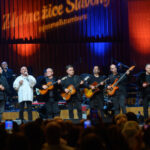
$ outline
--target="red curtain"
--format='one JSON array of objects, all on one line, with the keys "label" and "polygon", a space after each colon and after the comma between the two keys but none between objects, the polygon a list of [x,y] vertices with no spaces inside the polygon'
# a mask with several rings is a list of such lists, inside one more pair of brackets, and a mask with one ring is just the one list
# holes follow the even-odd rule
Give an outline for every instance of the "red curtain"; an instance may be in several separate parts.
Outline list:
[{"label": "red curtain", "polygon": [[148,0],[129,0],[128,5],[129,23],[129,32],[131,51],[131,57],[133,61],[137,64],[139,68],[144,68],[144,66],[146,63],[150,63],[150,1]]},{"label": "red curtain", "polygon": [[[49,6],[50,2],[53,5],[57,5],[61,4],[66,5],[66,1],[58,0],[53,1],[49,0],[0,0],[0,29],[0,62],[4,61],[8,61],[10,68],[13,68],[15,72],[19,72],[21,66],[23,65],[32,66],[34,75],[40,75],[46,67],[52,67],[57,75],[61,75],[65,74],[65,65],[70,64],[74,65],[77,73],[85,73],[91,72],[94,65],[98,65],[109,71],[109,65],[115,59],[124,63],[127,65],[137,64],[137,68],[143,68],[145,64],[149,62],[150,50],[150,12],[149,10],[150,2],[146,0],[99,0],[103,3],[96,6],[91,6],[85,9],[82,9],[69,14],[63,14],[63,15],[44,20],[40,19],[38,21],[38,12],[42,12],[44,6]],[[87,19],[49,30],[45,32],[39,32],[39,26],[45,25],[56,22],[60,19],[65,19],[77,16],[81,16],[86,14],[89,18]],[[105,6],[106,2],[111,2],[107,7]],[[76,0],[69,0],[73,2]]]}]

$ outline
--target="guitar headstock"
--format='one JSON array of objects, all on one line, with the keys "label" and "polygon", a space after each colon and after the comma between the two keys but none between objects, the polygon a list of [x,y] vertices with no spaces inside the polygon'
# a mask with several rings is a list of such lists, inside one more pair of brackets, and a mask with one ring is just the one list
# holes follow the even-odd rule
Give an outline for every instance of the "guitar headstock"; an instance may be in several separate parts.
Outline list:
[{"label": "guitar headstock", "polygon": [[128,71],[132,71],[135,67],[136,66],[131,66],[128,70]]},{"label": "guitar headstock", "polygon": [[84,81],[86,81],[91,77],[88,76],[84,78]]},{"label": "guitar headstock", "polygon": [[61,78],[62,81],[68,78],[67,77],[66,75],[65,77]]}]

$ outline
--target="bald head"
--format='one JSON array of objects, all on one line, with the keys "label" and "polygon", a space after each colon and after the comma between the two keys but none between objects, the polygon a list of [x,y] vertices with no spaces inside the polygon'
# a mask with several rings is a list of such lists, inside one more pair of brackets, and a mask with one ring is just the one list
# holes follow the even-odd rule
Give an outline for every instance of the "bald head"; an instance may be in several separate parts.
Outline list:
[{"label": "bald head", "polygon": [[47,68],[46,71],[46,76],[49,77],[53,77],[53,75],[54,73],[52,68]]},{"label": "bald head", "polygon": [[146,64],[145,68],[146,72],[146,74],[150,74],[150,64]]},{"label": "bald head", "polygon": [[1,64],[1,65],[3,69],[7,69],[8,67],[8,65],[6,61],[3,61]]},{"label": "bald head", "polygon": [[115,64],[111,64],[110,67],[110,71],[113,73],[117,73],[117,68]]}]

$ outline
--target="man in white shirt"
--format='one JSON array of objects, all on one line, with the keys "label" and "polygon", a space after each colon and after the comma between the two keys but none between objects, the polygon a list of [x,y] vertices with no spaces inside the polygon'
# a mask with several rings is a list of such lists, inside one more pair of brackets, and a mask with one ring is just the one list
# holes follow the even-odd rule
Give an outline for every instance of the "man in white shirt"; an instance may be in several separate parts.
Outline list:
[{"label": "man in white shirt", "polygon": [[23,115],[25,103],[26,103],[27,107],[28,115],[28,120],[31,121],[32,121],[32,109],[33,93],[33,87],[34,87],[36,83],[36,79],[32,76],[27,74],[29,73],[28,72],[27,67],[24,66],[20,68],[21,75],[17,77],[13,84],[13,87],[16,91],[17,89],[18,95],[18,101],[20,105],[19,119],[20,118],[23,122]]}]

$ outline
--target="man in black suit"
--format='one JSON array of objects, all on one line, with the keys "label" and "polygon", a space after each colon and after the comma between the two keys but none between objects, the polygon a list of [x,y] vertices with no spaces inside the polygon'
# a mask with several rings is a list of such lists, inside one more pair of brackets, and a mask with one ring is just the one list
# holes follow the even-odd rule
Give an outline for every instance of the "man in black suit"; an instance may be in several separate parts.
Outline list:
[{"label": "man in black suit", "polygon": [[138,78],[137,83],[139,87],[142,94],[143,100],[144,114],[144,118],[147,119],[148,117],[148,108],[150,100],[150,64],[146,64],[145,68],[145,72],[141,74]]},{"label": "man in black suit", "polygon": [[80,92],[80,85],[84,83],[83,82],[80,77],[81,76],[75,75],[75,73],[74,69],[72,65],[70,65],[66,66],[66,68],[67,76],[65,80],[62,80],[61,84],[62,84],[63,89],[67,94],[69,91],[70,90],[66,88],[70,85],[73,85],[76,90],[76,93],[75,94],[71,96],[70,100],[67,101],[67,103],[69,111],[69,118],[71,119],[75,118],[74,117],[73,111],[75,107],[76,108],[78,113],[78,118],[81,119],[82,117],[82,111],[81,104],[82,98]]},{"label": "man in black suit", "polygon": [[54,84],[54,88],[53,89],[48,91],[48,93],[42,96],[45,102],[46,114],[46,118],[52,119],[53,117],[61,115],[60,114],[60,113],[58,105],[59,96],[58,93],[58,87],[59,89],[58,83],[59,85],[61,81],[56,79],[53,75],[54,75],[54,72],[52,68],[47,68],[45,73],[45,77],[42,79],[41,80],[39,84],[38,85],[39,88],[42,89],[46,89],[48,88],[47,83],[50,82],[55,83],[56,81],[56,84]]},{"label": "man in black suit", "polygon": [[[121,108],[124,115],[126,113],[126,109],[125,102],[127,94],[126,88],[127,80],[127,75],[131,74],[130,73],[130,71],[127,71],[125,76],[124,77],[119,83],[117,86],[120,88],[116,91],[116,93],[110,97],[112,101],[113,105],[113,107],[115,115],[119,114],[120,112],[120,108]],[[110,84],[113,84],[115,80],[120,78],[123,74],[124,73],[118,73],[118,72],[117,68],[115,64],[111,64],[110,67],[111,74],[109,75],[109,79],[107,83]],[[108,87],[106,88],[111,89],[111,87],[109,84]]]},{"label": "man in black suit", "polygon": [[6,79],[2,74],[2,70],[3,71],[1,67],[0,68],[0,123],[2,119],[2,113],[4,112],[5,106],[5,102],[7,93],[11,92],[9,90],[9,86]]},{"label": "man in black suit", "polygon": [[12,69],[8,68],[8,66],[7,62],[3,61],[1,64],[2,70],[3,70],[2,75],[5,76],[6,80],[7,79],[9,85],[12,86],[13,80],[13,74],[14,74]]},{"label": "man in black suit", "polygon": [[92,83],[97,82],[97,84],[100,84],[98,88],[99,90],[98,92],[93,95],[90,99],[89,103],[90,107],[90,109],[99,110],[101,114],[101,117],[104,118],[103,105],[104,107],[104,96],[103,92],[104,88],[104,81],[106,78],[106,76],[102,75],[100,75],[100,71],[99,66],[94,66],[93,71],[93,75],[91,75],[91,77],[87,80],[88,84],[87,85],[85,84],[87,87],[93,90],[95,90],[95,86],[92,85]]}]

